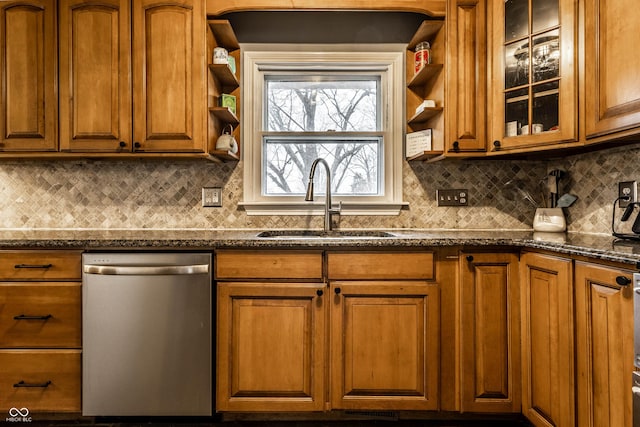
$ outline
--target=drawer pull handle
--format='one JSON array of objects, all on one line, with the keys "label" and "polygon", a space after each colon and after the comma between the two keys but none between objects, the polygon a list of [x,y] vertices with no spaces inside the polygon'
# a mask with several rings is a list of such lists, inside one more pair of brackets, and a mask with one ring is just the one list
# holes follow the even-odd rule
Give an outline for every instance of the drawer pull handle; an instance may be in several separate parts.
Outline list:
[{"label": "drawer pull handle", "polygon": [[51,314],[43,315],[26,315],[22,314],[20,315],[14,316],[14,320],[43,320],[45,321],[53,317]]},{"label": "drawer pull handle", "polygon": [[14,266],[14,268],[19,269],[47,269],[52,267],[54,265],[49,263],[50,264],[33,264],[35,265],[27,264],[18,264]]},{"label": "drawer pull handle", "polygon": [[50,380],[43,383],[26,383],[25,381],[21,381],[13,385],[14,388],[22,387],[27,388],[46,388],[52,383]]},{"label": "drawer pull handle", "polygon": [[617,276],[616,279],[616,283],[621,286],[626,286],[630,284],[632,280],[624,276]]}]

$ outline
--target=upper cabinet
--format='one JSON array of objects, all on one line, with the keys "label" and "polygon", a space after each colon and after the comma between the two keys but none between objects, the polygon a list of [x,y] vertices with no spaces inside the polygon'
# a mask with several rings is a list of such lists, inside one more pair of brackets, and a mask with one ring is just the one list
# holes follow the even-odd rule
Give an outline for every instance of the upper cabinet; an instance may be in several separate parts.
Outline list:
[{"label": "upper cabinet", "polygon": [[57,88],[56,21],[56,2],[52,0],[33,0],[31,1],[8,1],[0,2],[0,93],[2,106],[0,116],[0,152],[9,151],[57,151],[57,103],[56,92]]},{"label": "upper cabinet", "polygon": [[60,64],[60,147],[62,151],[132,151],[132,136],[131,59],[130,5],[128,0],[105,0],[97,3],[84,0],[61,0],[59,4]]},{"label": "upper cabinet", "polygon": [[60,148],[64,151],[95,152],[173,152],[202,153],[207,152],[205,102],[205,13],[203,0],[175,0],[169,1],[147,0],[134,1],[126,0],[60,0]]},{"label": "upper cabinet", "polygon": [[491,129],[489,142],[491,150],[498,151],[502,150],[554,148],[563,143],[570,143],[578,140],[577,123],[577,100],[578,93],[576,60],[577,56],[576,24],[577,20],[577,8],[575,0],[492,0],[490,9],[489,30],[489,51],[492,56],[490,69],[491,73],[489,83],[491,96],[488,123]]},{"label": "upper cabinet", "polygon": [[448,2],[446,42],[446,76],[447,94],[445,116],[446,120],[445,149],[450,157],[459,153],[484,153],[486,149],[486,128],[485,123],[487,98],[486,91],[487,62],[486,57],[486,0],[453,0]]},{"label": "upper cabinet", "polygon": [[633,136],[640,133],[640,86],[638,82],[640,78],[640,56],[633,53],[633,47],[640,46],[640,32],[636,31],[640,23],[640,11],[636,0],[618,0],[614,1],[594,0],[585,0],[585,24],[584,28],[585,46],[584,63],[585,69],[584,88],[585,122],[587,143],[598,142],[604,138]]}]

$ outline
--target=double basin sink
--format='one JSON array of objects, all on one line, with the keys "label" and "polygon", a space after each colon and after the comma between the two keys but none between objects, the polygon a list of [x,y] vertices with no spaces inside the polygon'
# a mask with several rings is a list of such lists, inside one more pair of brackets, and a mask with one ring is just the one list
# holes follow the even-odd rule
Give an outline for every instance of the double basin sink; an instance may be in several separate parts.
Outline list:
[{"label": "double basin sink", "polygon": [[264,231],[257,234],[256,237],[260,238],[275,239],[316,239],[367,238],[387,238],[398,237],[396,234],[384,231],[372,230],[335,230],[331,231],[315,230],[275,230],[271,231]]}]

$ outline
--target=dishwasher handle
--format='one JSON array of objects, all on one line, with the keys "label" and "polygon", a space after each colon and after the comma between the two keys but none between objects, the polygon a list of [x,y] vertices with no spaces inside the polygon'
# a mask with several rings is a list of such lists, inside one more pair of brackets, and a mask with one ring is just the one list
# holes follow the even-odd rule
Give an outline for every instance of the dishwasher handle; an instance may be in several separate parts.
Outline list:
[{"label": "dishwasher handle", "polygon": [[85,264],[82,271],[87,274],[108,275],[134,275],[138,276],[157,275],[186,275],[209,274],[209,264],[181,265],[156,265],[152,266],[132,265],[105,265]]}]

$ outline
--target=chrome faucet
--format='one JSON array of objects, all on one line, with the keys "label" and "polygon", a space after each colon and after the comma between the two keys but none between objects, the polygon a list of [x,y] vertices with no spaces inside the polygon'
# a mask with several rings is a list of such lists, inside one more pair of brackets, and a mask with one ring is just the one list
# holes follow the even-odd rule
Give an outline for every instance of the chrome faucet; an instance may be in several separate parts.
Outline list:
[{"label": "chrome faucet", "polygon": [[330,168],[327,162],[322,158],[317,158],[312,164],[309,176],[309,180],[306,194],[305,201],[313,201],[314,185],[313,178],[314,180],[315,171],[318,163],[322,163],[324,165],[326,172],[326,186],[325,199],[324,222],[324,231],[328,232],[332,230],[331,218],[331,214],[340,214],[342,206],[341,201],[337,209],[332,207],[331,194],[331,177]]}]

